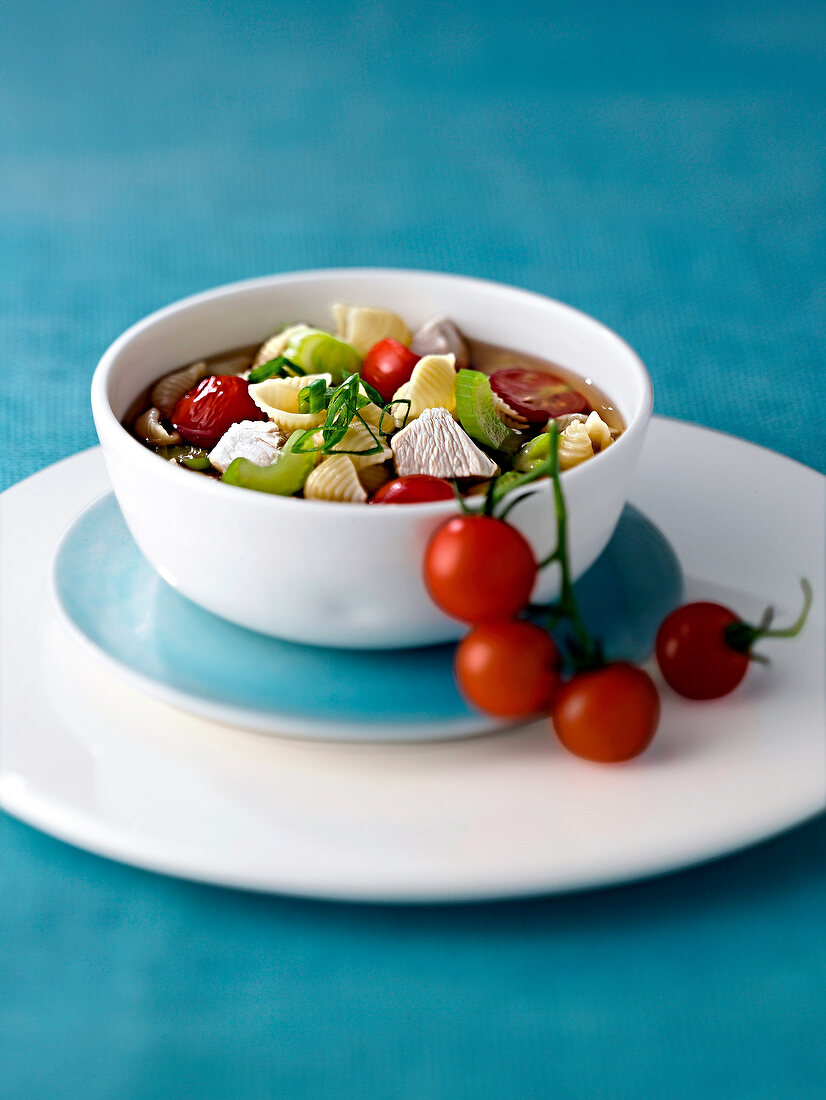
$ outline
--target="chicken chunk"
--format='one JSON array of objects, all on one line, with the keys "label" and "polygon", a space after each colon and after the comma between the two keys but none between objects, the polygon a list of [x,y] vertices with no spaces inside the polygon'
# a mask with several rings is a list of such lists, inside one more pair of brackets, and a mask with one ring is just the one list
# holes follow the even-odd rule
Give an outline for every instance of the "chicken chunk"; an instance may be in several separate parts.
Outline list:
[{"label": "chicken chunk", "polygon": [[223,473],[235,458],[241,457],[247,459],[258,466],[270,466],[279,458],[285,439],[276,425],[270,422],[247,420],[233,424],[222,437],[209,454],[210,464]]},{"label": "chicken chunk", "polygon": [[391,445],[398,475],[403,476],[422,474],[444,478],[491,477],[499,473],[499,468],[473,441],[455,420],[449,411],[443,408],[428,408],[416,419],[392,438]]}]

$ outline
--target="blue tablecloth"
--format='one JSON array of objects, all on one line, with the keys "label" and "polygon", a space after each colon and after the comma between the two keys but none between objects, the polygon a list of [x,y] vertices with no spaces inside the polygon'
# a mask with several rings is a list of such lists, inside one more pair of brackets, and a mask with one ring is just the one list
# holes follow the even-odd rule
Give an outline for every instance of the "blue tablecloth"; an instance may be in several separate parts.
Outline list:
[{"label": "blue tablecloth", "polygon": [[[352,264],[428,267],[493,277],[558,296],[604,319],[637,347],[654,376],[659,411],[731,431],[822,469],[826,466],[824,135],[826,10],[808,0],[663,4],[400,2],[257,4],[235,0],[5,1],[0,30],[0,488],[95,441],[86,392],[96,358],[125,325],[172,299],[231,279],[292,268]],[[826,1074],[826,877],[823,820],[738,857],[660,881],[578,897],[447,909],[371,908],[259,897],[166,880],[83,854],[0,815],[0,1096],[12,1098],[296,1097],[493,1098],[793,1098],[822,1096]]]}]

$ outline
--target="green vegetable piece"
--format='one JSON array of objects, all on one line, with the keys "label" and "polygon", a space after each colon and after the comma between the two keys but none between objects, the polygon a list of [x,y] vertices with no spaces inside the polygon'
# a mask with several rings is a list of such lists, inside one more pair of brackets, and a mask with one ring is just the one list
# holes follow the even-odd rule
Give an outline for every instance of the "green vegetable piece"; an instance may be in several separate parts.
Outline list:
[{"label": "green vegetable piece", "polygon": [[240,487],[283,496],[291,496],[300,491],[315,465],[315,456],[313,452],[301,453],[293,449],[296,442],[304,433],[299,431],[293,433],[276,462],[272,466],[260,467],[244,458],[235,458],[220,479],[224,482]]},{"label": "green vegetable piece", "polygon": [[158,447],[156,452],[163,458],[176,463],[192,470],[203,471],[208,471],[211,467],[207,451],[197,447],[186,444],[172,445]]},{"label": "green vegetable piece", "polygon": [[281,355],[258,366],[251,371],[248,378],[250,384],[258,383],[273,377],[300,376],[306,373],[300,365]]},{"label": "green vegetable piece", "polygon": [[544,432],[522,446],[515,458],[513,464],[514,470],[522,472],[529,472],[548,460],[550,452],[549,434]]},{"label": "green vegetable piece", "polygon": [[180,457],[179,462],[181,465],[191,470],[202,471],[206,471],[211,468],[211,464],[207,452],[203,450],[197,450],[193,449],[191,452]]},{"label": "green vegetable piece", "polygon": [[[364,404],[372,403],[376,404],[379,408],[383,408],[386,404],[383,397],[377,390],[364,380],[360,378],[359,387],[364,392],[360,396],[360,407],[363,407]],[[366,401],[361,399],[366,396]]]},{"label": "green vegetable piece", "polygon": [[339,384],[346,377],[360,370],[362,359],[352,346],[323,331],[314,329],[305,329],[298,333],[284,350],[284,356],[297,364],[308,374],[328,373],[332,375],[333,384]]},{"label": "green vegetable piece", "polygon": [[298,403],[298,411],[303,414],[314,413],[325,409],[327,400],[327,387],[324,379],[317,378],[299,392]]},{"label": "green vegetable piece", "polygon": [[456,386],[457,413],[462,426],[469,435],[478,442],[497,450],[512,452],[517,449],[521,437],[501,420],[495,410],[490,382],[487,376],[479,371],[463,369],[457,373]]},{"label": "green vegetable piece", "polygon": [[[342,384],[327,394],[328,405],[325,423],[319,428],[314,428],[299,434],[292,448],[299,453],[307,453],[319,451],[329,454],[349,454],[366,455],[379,453],[384,449],[377,434],[360,415],[359,409],[370,403],[369,399],[360,393],[360,380],[358,374],[350,374]],[[345,437],[354,418],[358,418],[364,428],[373,441],[373,445],[367,449],[353,450],[345,450],[338,447]],[[320,434],[322,443],[317,442]]]},{"label": "green vegetable piece", "polygon": [[[491,508],[497,506],[508,494],[541,478],[552,475],[552,455],[555,460],[558,432],[558,428],[554,423],[553,430],[553,452],[551,448],[551,430],[533,439],[521,449],[514,462],[514,468],[494,479],[489,488]],[[512,503],[498,516],[503,519],[519,500]]]}]

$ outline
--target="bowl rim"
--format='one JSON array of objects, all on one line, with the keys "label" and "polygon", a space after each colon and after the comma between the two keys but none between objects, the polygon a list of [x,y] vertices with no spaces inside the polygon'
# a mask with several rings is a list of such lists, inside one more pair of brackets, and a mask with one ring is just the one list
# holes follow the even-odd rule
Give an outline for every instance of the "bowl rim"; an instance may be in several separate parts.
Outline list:
[{"label": "bowl rim", "polygon": [[[602,321],[564,302],[544,294],[494,280],[454,273],[412,268],[353,266],[355,267],[305,269],[236,280],[181,298],[146,315],[124,330],[105,350],[94,371],[91,384],[91,402],[94,420],[104,453],[109,445],[125,448],[124,458],[142,465],[146,473],[164,479],[174,478],[176,486],[190,485],[191,491],[230,500],[226,493],[243,494],[251,508],[341,509],[341,502],[308,500],[250,491],[212,478],[196,477],[168,462],[161,462],[127,430],[115,414],[108,397],[108,383],[121,352],[142,332],[174,315],[217,299],[265,287],[317,281],[319,277],[365,279],[386,276],[474,285],[510,298],[529,299],[569,315],[576,321],[600,329],[626,354],[637,373],[642,386],[642,397],[639,409],[617,441],[603,454],[596,456],[603,465],[618,448],[628,448],[636,436],[645,431],[653,411],[653,385],[648,371],[638,353],[617,333]],[[347,515],[358,516],[411,514],[421,516],[455,513],[455,500],[440,500],[393,508],[364,508],[348,510]],[[565,482],[570,485],[601,475],[602,466],[588,461],[564,472]],[[541,479],[513,491],[513,500],[530,491],[551,492],[549,479]]]}]

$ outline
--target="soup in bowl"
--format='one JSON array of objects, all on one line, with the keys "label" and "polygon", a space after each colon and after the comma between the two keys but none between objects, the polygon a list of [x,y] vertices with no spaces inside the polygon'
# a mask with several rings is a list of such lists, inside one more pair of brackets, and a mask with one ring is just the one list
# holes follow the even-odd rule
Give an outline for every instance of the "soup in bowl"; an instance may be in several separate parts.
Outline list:
[{"label": "soup in bowl", "polygon": [[[162,578],[197,604],[239,625],[290,641],[346,648],[406,647],[456,640],[464,629],[432,604],[421,577],[425,548],[435,529],[458,510],[457,494],[471,507],[531,492],[508,516],[542,559],[554,548],[556,532],[549,480],[522,486],[547,453],[549,422],[557,424],[572,574],[579,577],[606,547],[622,510],[652,409],[651,383],[639,358],[619,337],[593,319],[552,299],[487,281],[415,271],[353,269],[295,273],[231,284],[173,304],[135,324],[106,351],[95,373],[91,395],[95,422],[115,494],[135,541]],[[554,599],[560,583],[554,567],[541,571],[533,595],[534,603]]]}]

